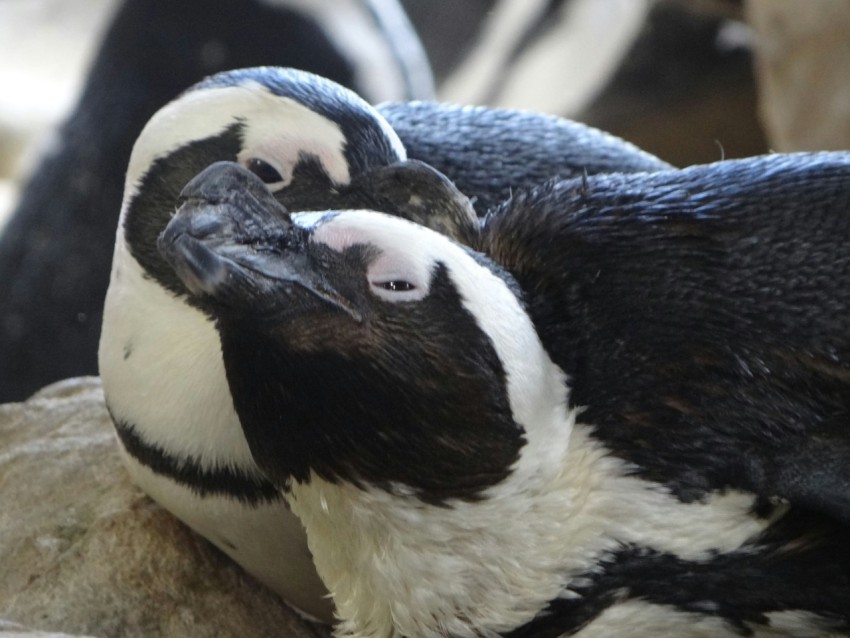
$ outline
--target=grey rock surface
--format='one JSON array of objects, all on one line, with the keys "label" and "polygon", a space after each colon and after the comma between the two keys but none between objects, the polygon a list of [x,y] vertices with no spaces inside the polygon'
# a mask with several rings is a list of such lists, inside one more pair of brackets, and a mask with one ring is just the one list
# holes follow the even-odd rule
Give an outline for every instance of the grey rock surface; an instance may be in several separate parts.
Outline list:
[{"label": "grey rock surface", "polygon": [[83,378],[64,381],[45,388],[25,402],[0,405],[0,620],[0,638],[16,636],[60,636],[59,632],[107,638],[208,637],[273,637],[314,638],[328,635],[327,630],[306,622],[212,546],[150,500],[131,483],[123,468],[98,378]]}]

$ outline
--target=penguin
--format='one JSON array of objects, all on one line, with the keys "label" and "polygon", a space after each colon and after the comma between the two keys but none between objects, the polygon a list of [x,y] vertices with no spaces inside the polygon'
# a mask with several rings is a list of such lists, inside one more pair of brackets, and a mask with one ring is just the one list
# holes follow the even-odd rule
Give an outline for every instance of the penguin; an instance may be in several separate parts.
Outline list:
[{"label": "penguin", "polygon": [[187,185],[181,206],[158,240],[159,250],[196,301],[214,318],[230,393],[253,459],[304,524],[319,573],[337,603],[338,636],[692,636],[817,636],[850,632],[850,313],[850,153],[767,155],[656,173],[606,174],[550,183],[516,195],[486,217],[473,247],[399,217],[373,211],[288,212],[247,170],[244,187],[217,186],[217,168],[207,169]]},{"label": "penguin", "polygon": [[20,401],[47,384],[71,376],[97,374],[97,348],[125,171],[132,147],[147,120],[163,105],[203,78],[223,70],[267,64],[296,67],[322,75],[357,91],[369,101],[431,99],[434,86],[423,49],[398,0],[248,0],[236,3],[225,0],[185,0],[165,3],[154,0],[121,0],[102,39],[73,112],[51,140],[25,186],[0,240],[0,402]]},{"label": "penguin", "polygon": [[[514,122],[550,128],[551,137],[541,151],[542,132],[528,133],[528,144],[523,143],[523,129],[501,130],[511,124],[511,113],[417,103],[405,119],[402,104],[392,105],[393,127],[367,102],[333,82],[296,70],[265,67],[234,71],[210,77],[159,111],[147,124],[134,147],[129,164],[100,341],[99,368],[105,395],[131,478],[153,498],[295,606],[317,618],[331,620],[331,606],[314,572],[299,521],[289,513],[275,486],[262,475],[252,458],[233,407],[213,322],[157,251],[156,240],[169,221],[182,188],[199,172],[218,161],[237,162],[273,190],[279,203],[294,210],[363,206],[389,210],[468,243],[477,232],[477,218],[451,179],[466,186],[479,203],[496,200],[503,192],[542,180],[544,175],[613,169],[619,156],[623,171],[663,169],[666,164],[619,140],[584,126],[516,112]],[[446,128],[453,114],[457,114],[457,133],[470,141],[492,139],[480,147],[452,146]],[[444,140],[443,154],[454,158],[455,164],[444,163],[448,178],[414,159],[437,160]],[[429,111],[441,126],[430,143],[420,117]],[[408,148],[393,126],[409,132],[414,146]],[[222,186],[241,188],[239,180]],[[574,148],[581,163],[572,164]],[[491,164],[489,176],[480,166]]]}]

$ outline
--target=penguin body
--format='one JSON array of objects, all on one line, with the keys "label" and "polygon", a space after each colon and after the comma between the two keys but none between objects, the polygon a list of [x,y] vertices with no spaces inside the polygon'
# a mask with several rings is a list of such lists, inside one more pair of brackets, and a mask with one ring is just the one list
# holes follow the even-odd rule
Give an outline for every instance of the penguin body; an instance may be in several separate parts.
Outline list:
[{"label": "penguin body", "polygon": [[184,204],[158,241],[161,252],[203,309],[215,318],[230,392],[253,458],[304,523],[320,575],[337,602],[340,636],[737,636],[813,636],[850,631],[850,552],[847,548],[848,416],[850,237],[850,154],[827,153],[769,156],[652,174],[602,175],[555,183],[516,196],[485,219],[475,251],[419,225],[368,210],[288,215],[260,183],[205,201],[206,174],[187,185]]},{"label": "penguin body", "polygon": [[[167,223],[183,185],[198,171],[220,159],[239,160],[261,172],[275,171],[274,183],[284,192],[319,179],[322,187],[350,180],[349,167],[361,162],[364,170],[373,155],[382,163],[400,159],[404,149],[391,130],[365,102],[333,83],[305,73],[270,69],[217,75],[158,112],[146,126],[133,149],[129,165],[100,342],[99,365],[105,395],[132,479],[158,502],[303,611],[328,621],[332,609],[314,572],[298,521],[289,513],[275,490],[256,468],[241,433],[224,376],[217,339],[208,317],[189,304],[185,289],[156,252],[156,238]],[[361,139],[358,156],[345,156],[343,126],[356,120],[370,145],[368,152]],[[297,180],[294,175],[303,149],[310,157],[305,163],[316,170]],[[325,116],[313,110],[305,94],[327,98]],[[337,124],[335,107],[344,121]]]},{"label": "penguin body", "polygon": [[[196,173],[221,159],[238,163],[261,177],[285,206],[294,210],[343,206],[383,207],[463,239],[477,234],[477,223],[468,204],[446,178],[422,165],[406,160],[404,144],[375,109],[334,83],[294,70],[259,68],[213,76],[162,109],[145,127],[131,154],[104,315],[99,361],[105,396],[133,478],[151,496],[292,602],[315,616],[330,619],[329,603],[324,601],[301,538],[300,523],[288,513],[279,493],[255,466],[231,403],[218,340],[210,317],[157,252],[156,240],[170,219],[182,188]],[[634,154],[649,164],[664,164],[617,140],[597,134],[602,154],[619,147],[625,164]],[[468,194],[490,200],[518,178],[509,171],[483,189]],[[563,127],[562,149],[569,150],[569,137],[576,129]],[[431,202],[448,202],[448,208],[433,209]],[[533,144],[524,150],[533,158],[538,149]],[[426,155],[436,157],[438,148],[432,144]],[[486,162],[488,155],[479,152],[475,160]]]}]

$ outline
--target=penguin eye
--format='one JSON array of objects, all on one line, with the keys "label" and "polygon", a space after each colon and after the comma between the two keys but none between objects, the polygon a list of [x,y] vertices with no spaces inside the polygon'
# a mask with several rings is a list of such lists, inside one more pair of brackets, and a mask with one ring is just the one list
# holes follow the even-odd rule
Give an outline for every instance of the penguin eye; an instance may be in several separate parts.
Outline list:
[{"label": "penguin eye", "polygon": [[378,297],[386,301],[394,303],[401,303],[420,300],[427,294],[427,290],[422,289],[410,281],[399,278],[378,278],[369,282],[372,292]]},{"label": "penguin eye", "polygon": [[283,178],[278,170],[276,169],[269,163],[257,158],[252,158],[247,161],[246,168],[255,174],[266,184],[272,184],[283,181]]},{"label": "penguin eye", "polygon": [[370,292],[377,297],[387,302],[403,304],[424,299],[429,294],[430,280],[430,264],[420,263],[414,259],[402,248],[386,245],[380,249],[380,253],[370,264],[367,270],[366,277]]},{"label": "penguin eye", "polygon": [[410,282],[402,280],[392,280],[390,281],[382,282],[375,284],[386,290],[396,292],[403,292],[415,290],[415,286]]}]

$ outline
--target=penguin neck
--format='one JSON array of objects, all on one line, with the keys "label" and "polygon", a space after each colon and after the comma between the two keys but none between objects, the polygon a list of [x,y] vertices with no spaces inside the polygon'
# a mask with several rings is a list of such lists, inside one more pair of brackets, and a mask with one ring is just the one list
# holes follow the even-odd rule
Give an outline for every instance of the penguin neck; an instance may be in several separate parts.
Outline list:
[{"label": "penguin neck", "polygon": [[[370,362],[369,389],[358,386],[360,362],[353,355],[338,361],[331,352],[301,351],[269,340],[239,322],[219,319],[223,355],[236,406],[254,456],[266,475],[280,486],[287,485],[290,506],[304,523],[320,575],[333,593],[342,621],[341,635],[372,636],[478,635],[477,630],[500,631],[525,624],[563,589],[565,572],[589,569],[600,539],[582,522],[569,531],[568,521],[579,521],[586,498],[582,477],[592,473],[594,455],[581,454],[573,461],[568,454],[575,412],[567,409],[565,377],[542,351],[527,375],[514,374],[499,392],[508,396],[511,428],[501,428],[496,422],[480,424],[488,439],[503,437],[510,448],[518,431],[519,446],[497,481],[471,492],[449,497],[421,478],[446,461],[417,431],[428,431],[412,421],[417,414],[427,420],[436,410],[413,410],[413,416],[386,406],[390,399],[375,361]],[[477,437],[455,468],[473,475],[491,453]],[[394,470],[398,454],[412,467],[412,483]],[[403,423],[368,422],[371,417],[383,418],[389,414]],[[574,547],[562,542],[561,529],[576,539]],[[405,446],[393,447],[393,441],[404,433]],[[451,430],[450,424],[440,422],[437,432]],[[309,324],[292,332],[307,332]],[[379,410],[370,411],[376,397]],[[404,457],[406,446],[416,451]]]},{"label": "penguin neck", "polygon": [[[751,516],[754,496],[740,493],[716,494],[696,503],[682,503],[661,485],[633,476],[633,468],[614,456],[591,434],[591,427],[575,422],[579,410],[566,408],[567,388],[562,372],[542,352],[524,368],[509,368],[505,386],[512,416],[524,433],[520,450],[501,478],[467,495],[430,498],[432,492],[418,483],[420,473],[431,473],[443,460],[424,439],[390,447],[398,430],[385,417],[400,412],[381,403],[377,412],[367,410],[371,400],[385,395],[371,383],[383,383],[373,366],[368,377],[371,393],[356,385],[357,359],[329,362],[316,351],[297,352],[259,339],[244,324],[218,322],[232,394],[255,460],[272,482],[290,488],[285,496],[304,525],[319,574],[333,596],[341,622],[337,634],[361,638],[407,636],[490,636],[527,625],[555,599],[580,596],[576,591],[610,555],[626,545],[697,560],[736,549],[762,531],[769,522]],[[410,482],[387,475],[387,466],[400,463],[391,449],[411,465]],[[475,446],[467,448],[464,467],[474,467],[487,452]],[[488,438],[498,437],[499,428],[485,428]],[[307,333],[310,325],[295,326],[293,334]],[[384,421],[372,423],[366,420],[383,414]]]},{"label": "penguin neck", "polygon": [[[614,547],[595,515],[584,512],[595,507],[603,476],[598,466],[605,453],[579,432],[576,445],[564,446],[559,465],[532,474],[515,474],[474,500],[453,500],[439,504],[428,504],[402,487],[390,491],[346,482],[330,483],[313,474],[308,481],[293,484],[287,496],[292,509],[305,526],[318,571],[335,600],[340,618],[339,635],[366,636],[477,636],[506,631],[526,624],[564,590],[570,575],[589,571],[599,554]],[[574,416],[570,413],[560,425],[567,439]]]},{"label": "penguin neck", "polygon": [[[312,474],[309,481],[293,484],[287,495],[291,508],[304,525],[319,574],[333,596],[341,622],[337,635],[362,638],[408,636],[488,636],[508,632],[532,622],[553,600],[579,598],[582,587],[602,573],[604,561],[625,546],[674,555],[686,560],[707,560],[718,553],[732,552],[759,536],[773,521],[752,515],[754,496],[739,492],[716,493],[701,502],[683,503],[661,485],[632,476],[629,465],[614,457],[591,435],[591,427],[573,423],[575,410],[560,424],[565,434],[573,428],[557,467],[522,477],[515,473],[475,501],[454,500],[440,504],[423,503],[415,494],[326,481]],[[611,627],[612,633],[627,632],[628,626]]]}]

